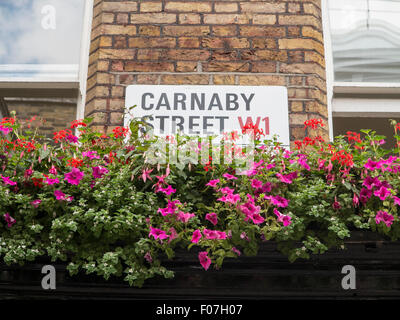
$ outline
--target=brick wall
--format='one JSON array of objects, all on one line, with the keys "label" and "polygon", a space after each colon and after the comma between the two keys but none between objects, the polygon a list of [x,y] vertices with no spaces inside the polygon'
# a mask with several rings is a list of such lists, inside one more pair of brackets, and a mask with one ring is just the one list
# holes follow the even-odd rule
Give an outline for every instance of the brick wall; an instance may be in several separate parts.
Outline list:
[{"label": "brick wall", "polygon": [[53,132],[68,128],[70,127],[70,122],[76,119],[77,99],[57,98],[58,99],[40,98],[5,98],[9,112],[16,111],[17,117],[23,120],[30,119],[34,116],[42,118],[46,120],[45,124],[40,128],[39,133],[49,138],[53,138]]},{"label": "brick wall", "polygon": [[[315,117],[327,119],[326,83],[320,0],[270,0],[266,1],[248,0],[199,0],[195,1],[169,0],[113,1],[95,0],[89,68],[86,115],[94,117],[94,125],[107,130],[122,124],[125,88],[132,84],[255,85],[285,85],[288,89],[289,97],[291,140],[304,137],[304,120]],[[327,138],[327,129],[320,132]]]}]

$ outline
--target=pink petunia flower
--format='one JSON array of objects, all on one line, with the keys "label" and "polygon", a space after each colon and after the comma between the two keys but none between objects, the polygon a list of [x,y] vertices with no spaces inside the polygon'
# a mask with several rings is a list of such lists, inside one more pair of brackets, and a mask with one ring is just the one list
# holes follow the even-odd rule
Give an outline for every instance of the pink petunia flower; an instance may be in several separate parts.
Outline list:
[{"label": "pink petunia flower", "polygon": [[203,231],[204,236],[209,240],[222,240],[227,239],[227,236],[225,232],[221,231],[205,229]]},{"label": "pink petunia flower", "polygon": [[360,195],[360,202],[364,204],[368,202],[367,201],[371,198],[372,194],[372,190],[370,190],[363,188],[362,190],[361,188]]},{"label": "pink petunia flower", "polygon": [[200,263],[205,270],[209,270],[208,269],[211,264],[211,260],[208,256],[208,252],[207,251],[203,251],[198,254],[198,256]]},{"label": "pink petunia flower", "polygon": [[277,206],[283,208],[287,207],[290,201],[282,197],[277,195],[278,196],[266,196],[265,198],[271,201],[272,204]]},{"label": "pink petunia flower", "polygon": [[215,226],[218,222],[217,214],[213,212],[211,213],[206,214],[205,219],[209,221]]},{"label": "pink petunia flower", "polygon": [[265,220],[260,214],[256,213],[250,216],[250,218],[253,222],[255,224],[260,224],[264,222]]},{"label": "pink petunia flower", "polygon": [[92,167],[92,174],[95,179],[99,179],[104,178],[102,177],[110,171],[106,168],[99,166],[95,166],[97,167]]},{"label": "pink petunia flower", "polygon": [[220,181],[220,179],[214,179],[216,180],[211,180],[205,185],[207,186],[216,187],[217,185]]},{"label": "pink petunia flower", "polygon": [[188,223],[189,220],[195,216],[195,214],[189,213],[185,213],[182,211],[181,211],[178,213],[177,220],[185,223]]},{"label": "pink petunia flower", "polygon": [[232,247],[232,251],[235,252],[239,257],[241,254],[241,253],[236,247]]},{"label": "pink petunia flower", "polygon": [[167,195],[170,195],[176,192],[176,189],[173,189],[171,185],[168,185],[167,188],[163,188],[161,187],[157,190],[160,192],[162,192]]},{"label": "pink petunia flower", "polygon": [[0,132],[1,132],[5,135],[9,134],[13,129],[11,128],[0,125]]},{"label": "pink petunia flower", "polygon": [[195,230],[193,233],[191,241],[193,243],[198,243],[198,242],[202,237],[201,231],[199,230]]},{"label": "pink petunia flower", "polygon": [[285,227],[290,225],[291,223],[291,217],[289,215],[285,215],[280,212],[276,209],[274,208],[273,212],[277,217],[278,222],[282,222]]},{"label": "pink petunia flower", "polygon": [[35,200],[31,202],[31,204],[34,208],[38,208],[38,207],[42,201],[39,199],[37,200]]},{"label": "pink petunia flower", "polygon": [[377,190],[374,191],[374,195],[380,198],[380,200],[384,201],[391,193],[386,187],[383,186],[381,187]]},{"label": "pink petunia flower", "polygon": [[378,211],[375,218],[376,224],[380,224],[380,222],[384,222],[388,228],[389,227],[392,225],[392,224],[394,220],[394,217],[390,214],[385,211]]},{"label": "pink petunia flower", "polygon": [[400,206],[400,198],[396,197],[398,196],[393,196],[394,202],[395,204]]},{"label": "pink petunia flower", "polygon": [[46,178],[45,183],[48,183],[46,184],[51,185],[60,183],[59,179],[57,178],[52,179],[54,178]]},{"label": "pink petunia flower", "polygon": [[364,166],[366,168],[371,171],[373,171],[381,168],[382,164],[379,160],[379,162],[376,162],[372,160],[369,158]]},{"label": "pink petunia flower", "polygon": [[78,141],[78,137],[77,137],[73,135],[67,135],[65,139],[71,143],[77,143]]},{"label": "pink petunia flower", "polygon": [[66,200],[65,195],[61,190],[55,190],[54,192],[54,196],[55,196],[57,200]]},{"label": "pink petunia flower", "polygon": [[252,189],[253,188],[261,188],[263,184],[263,182],[259,180],[255,179],[254,178],[251,182]]},{"label": "pink petunia flower", "polygon": [[366,187],[367,187],[368,190],[370,190],[375,186],[376,186],[380,185],[380,181],[379,181],[378,177],[374,177],[367,176],[364,180],[362,185]]},{"label": "pink petunia flower", "polygon": [[230,174],[226,173],[222,175],[224,176],[223,177],[229,180],[237,180],[238,178]]},{"label": "pink petunia flower", "polygon": [[5,220],[7,224],[7,227],[10,228],[16,223],[16,219],[12,218],[9,213],[6,213],[3,215]]},{"label": "pink petunia flower", "polygon": [[223,187],[225,188],[221,188],[219,191],[224,194],[233,194],[233,193],[235,190],[228,187]]},{"label": "pink petunia flower", "polygon": [[168,203],[166,208],[160,208],[156,211],[158,212],[165,216],[169,214],[174,214],[178,209],[177,205],[182,203],[178,200],[176,200],[172,201],[168,200],[167,199]]},{"label": "pink petunia flower", "polygon": [[80,181],[83,179],[84,175],[84,173],[77,168],[72,168],[71,172],[65,174],[64,176],[64,180],[71,184],[75,185],[79,185]]},{"label": "pink petunia flower", "polygon": [[297,171],[284,175],[277,173],[276,175],[280,180],[282,182],[287,184],[291,184],[295,178],[297,178],[298,173],[297,174]]},{"label": "pink petunia flower", "polygon": [[166,232],[160,229],[154,228],[151,226],[150,225],[150,230],[149,237],[153,236],[155,238],[153,239],[158,239],[163,240],[169,237],[166,233]]},{"label": "pink petunia flower", "polygon": [[6,177],[2,176],[3,183],[6,185],[10,185],[13,186],[17,185],[17,182],[12,181],[9,177]]},{"label": "pink petunia flower", "polygon": [[90,159],[91,160],[96,159],[100,159],[100,157],[96,151],[88,151],[86,152],[82,152],[82,157],[84,158],[86,157]]}]

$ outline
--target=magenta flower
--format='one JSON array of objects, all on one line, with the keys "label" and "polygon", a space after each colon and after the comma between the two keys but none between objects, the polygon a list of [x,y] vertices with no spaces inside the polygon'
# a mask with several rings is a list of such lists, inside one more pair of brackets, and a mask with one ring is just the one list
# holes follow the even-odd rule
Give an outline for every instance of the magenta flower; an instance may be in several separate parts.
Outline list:
[{"label": "magenta flower", "polygon": [[364,204],[370,199],[372,195],[372,191],[364,188],[362,190],[361,188],[360,195],[360,202]]},{"label": "magenta flower", "polygon": [[12,217],[11,217],[9,213],[6,213],[3,215],[5,220],[7,224],[7,227],[10,228],[16,223],[16,220]]},{"label": "magenta flower", "polygon": [[336,200],[335,200],[332,205],[332,206],[334,210],[338,210],[341,209],[341,205],[340,202],[339,202]]},{"label": "magenta flower", "polygon": [[228,187],[224,187],[225,188],[221,188],[219,191],[224,194],[233,194],[234,191],[235,190]]},{"label": "magenta flower", "polygon": [[100,159],[100,157],[97,153],[96,151],[89,151],[85,152],[82,152],[82,157],[84,158],[86,157],[90,159],[91,160],[96,159]]},{"label": "magenta flower", "polygon": [[390,214],[385,211],[378,211],[375,218],[376,224],[380,224],[380,222],[384,222],[388,228],[389,227],[392,225],[392,224],[394,220],[394,217]]},{"label": "magenta flower", "polygon": [[373,171],[381,168],[382,164],[379,160],[379,162],[376,162],[372,160],[369,158],[364,166],[366,168],[369,170]]},{"label": "magenta flower", "polygon": [[78,141],[78,137],[77,137],[73,135],[67,135],[65,139],[71,143],[77,143]]},{"label": "magenta flower", "polygon": [[167,188],[163,188],[161,187],[157,190],[160,192],[162,192],[167,195],[171,195],[171,194],[176,192],[176,189],[173,189],[171,185],[168,185]]},{"label": "magenta flower", "polygon": [[300,166],[309,171],[310,169],[310,167],[307,162],[307,157],[304,155],[299,155],[299,157],[297,161]]},{"label": "magenta flower", "polygon": [[277,217],[278,222],[282,222],[285,227],[290,225],[291,223],[291,217],[287,215],[285,215],[280,212],[276,209],[274,208],[273,212]]},{"label": "magenta flower", "polygon": [[226,203],[228,202],[232,204],[236,204],[239,200],[240,202],[240,195],[238,194],[228,194],[225,196],[223,196],[217,199],[217,201],[221,201]]},{"label": "magenta flower", "polygon": [[156,211],[158,212],[165,216],[169,214],[174,214],[178,209],[177,204],[181,204],[182,203],[178,200],[176,200],[172,201],[168,200],[168,203],[166,208],[160,208]]},{"label": "magenta flower", "polygon": [[60,183],[59,179],[57,178],[52,179],[54,178],[46,178],[45,183],[48,183],[46,184],[51,185]]},{"label": "magenta flower", "polygon": [[211,213],[206,214],[205,219],[209,221],[214,225],[216,225],[218,222],[217,214],[213,212]]},{"label": "magenta flower", "polygon": [[207,186],[216,187],[216,186],[220,181],[220,179],[214,179],[216,180],[211,180],[205,185]]},{"label": "magenta flower", "polygon": [[153,239],[158,239],[162,240],[167,238],[169,237],[166,233],[166,232],[160,229],[154,228],[150,226],[150,230],[149,237],[152,236],[155,238]]},{"label": "magenta flower", "polygon": [[66,200],[65,195],[61,190],[55,190],[54,192],[54,196],[55,196],[57,200]]},{"label": "magenta flower", "polygon": [[254,178],[251,182],[252,189],[253,188],[261,188],[263,184],[263,182],[259,180],[255,179]]},{"label": "magenta flower", "polygon": [[225,232],[213,230],[205,229],[203,231],[204,236],[209,240],[222,240],[227,239],[227,236]]},{"label": "magenta flower", "polygon": [[169,234],[170,232],[168,243],[169,243],[173,240],[177,238],[178,238],[178,234],[175,229],[176,228],[171,227],[169,230]]},{"label": "magenta flower", "polygon": [[76,168],[72,168],[71,172],[65,174],[64,177],[65,177],[64,180],[65,180],[69,183],[75,185],[79,185],[80,181],[83,179],[84,175],[84,173],[78,169]]},{"label": "magenta flower", "polygon": [[265,220],[260,214],[256,213],[250,216],[250,218],[253,222],[255,224],[260,224],[264,222]]},{"label": "magenta flower", "polygon": [[232,247],[232,251],[235,252],[239,257],[241,254],[241,253],[236,247]]},{"label": "magenta flower", "polygon": [[400,206],[400,198],[396,197],[398,196],[393,196],[394,202],[395,204]]},{"label": "magenta flower", "polygon": [[110,171],[106,168],[99,166],[95,166],[97,167],[92,167],[92,174],[95,179],[99,179],[104,178],[102,177]]},{"label": "magenta flower", "polygon": [[9,185],[13,186],[17,185],[17,182],[12,181],[9,177],[6,177],[2,176],[3,182],[5,185]]},{"label": "magenta flower", "polygon": [[375,186],[377,186],[381,184],[377,176],[373,178],[369,176],[365,178],[362,185],[366,187],[370,190]]},{"label": "magenta flower", "polygon": [[266,199],[270,200],[272,204],[277,206],[283,208],[287,207],[290,201],[282,197],[277,195],[278,196],[267,196]]},{"label": "magenta flower", "polygon": [[284,175],[281,174],[279,173],[275,175],[280,179],[280,181],[287,184],[291,184],[295,178],[297,178],[298,173],[297,174],[297,171]]},{"label": "magenta flower", "polygon": [[33,170],[31,169],[26,169],[24,174],[24,178],[26,179],[31,176],[32,176],[33,172]]},{"label": "magenta flower", "polygon": [[42,201],[39,199],[37,200],[35,200],[31,202],[31,204],[34,208],[38,208],[38,207]]},{"label": "magenta flower", "polygon": [[200,230],[195,230],[193,233],[191,242],[194,243],[198,243],[198,241],[202,238],[202,234],[201,234]]},{"label": "magenta flower", "polygon": [[196,215],[195,214],[189,213],[185,213],[181,211],[178,214],[177,218],[179,222],[180,221],[186,223],[192,218]]},{"label": "magenta flower", "polygon": [[57,175],[57,170],[53,165],[49,171],[50,174]]},{"label": "magenta flower", "polygon": [[374,195],[380,198],[380,200],[384,201],[391,193],[386,187],[383,186],[381,187],[377,190],[375,190]]},{"label": "magenta flower", "polygon": [[203,251],[198,254],[198,256],[200,263],[205,270],[209,270],[208,269],[211,264],[211,260],[208,256],[208,252],[207,251]]},{"label": "magenta flower", "polygon": [[206,238],[206,239],[211,240],[215,240],[219,238],[219,234],[214,230],[205,229],[204,228],[203,233]]},{"label": "magenta flower", "polygon": [[12,130],[12,128],[7,127],[0,125],[0,131],[5,135],[9,134]]},{"label": "magenta flower", "polygon": [[254,206],[256,205],[252,202],[250,201],[238,207],[240,208],[240,209],[245,215],[246,216],[245,221],[247,221],[252,218],[251,217],[252,215],[257,214],[260,212],[261,208],[260,206]]},{"label": "magenta flower", "polygon": [[238,178],[230,174],[226,173],[222,175],[224,176],[223,177],[229,180],[235,180]]},{"label": "magenta flower", "polygon": [[290,225],[291,223],[291,217],[287,215],[281,215],[278,219],[279,222],[282,222],[285,227]]}]

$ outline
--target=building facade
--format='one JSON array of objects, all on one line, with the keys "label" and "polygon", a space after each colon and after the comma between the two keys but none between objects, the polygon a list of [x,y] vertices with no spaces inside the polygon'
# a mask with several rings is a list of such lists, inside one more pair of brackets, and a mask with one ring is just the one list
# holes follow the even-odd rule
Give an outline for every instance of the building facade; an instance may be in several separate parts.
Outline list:
[{"label": "building facade", "polygon": [[[19,7],[15,1],[6,0],[0,6],[0,14],[20,16],[29,14],[38,27],[19,30],[10,40],[5,24],[1,38],[5,48],[0,54],[0,93],[8,107],[24,117],[36,112],[49,116],[52,110],[54,114],[51,130],[56,130],[72,118],[94,117],[93,125],[100,130],[107,131],[123,124],[126,88],[131,84],[187,85],[286,86],[288,93],[290,136],[291,141],[305,137],[304,121],[313,118],[322,118],[327,125],[316,133],[327,139],[335,135],[368,127],[390,136],[389,118],[398,118],[400,110],[400,40],[400,27],[397,17],[400,13],[400,2],[385,0],[259,0],[200,0],[192,1],[170,0],[79,0],[63,1],[21,0]],[[39,40],[29,45],[35,49],[22,56],[20,52],[27,48],[26,36],[33,33]],[[40,44],[46,48],[46,54],[37,48]],[[43,107],[35,109],[41,100]]]}]

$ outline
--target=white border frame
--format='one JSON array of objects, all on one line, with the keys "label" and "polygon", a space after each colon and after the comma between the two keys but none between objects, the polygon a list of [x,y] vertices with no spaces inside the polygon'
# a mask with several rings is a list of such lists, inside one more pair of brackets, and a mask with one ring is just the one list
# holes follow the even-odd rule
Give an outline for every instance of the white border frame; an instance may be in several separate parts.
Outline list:
[{"label": "white border frame", "polygon": [[84,116],[86,100],[86,94],[87,82],[89,59],[91,39],[91,31],[93,14],[93,10],[94,0],[85,0],[83,31],[81,39],[81,51],[79,73],[79,88],[77,109],[76,118],[81,120]]},{"label": "white border frame", "polygon": [[329,131],[329,135],[331,142],[333,139],[333,116],[332,112],[333,92],[334,73],[332,44],[331,40],[330,25],[329,9],[328,0],[321,0],[321,12],[322,16],[323,36],[324,41],[325,61],[326,78],[327,96],[328,120]]}]

